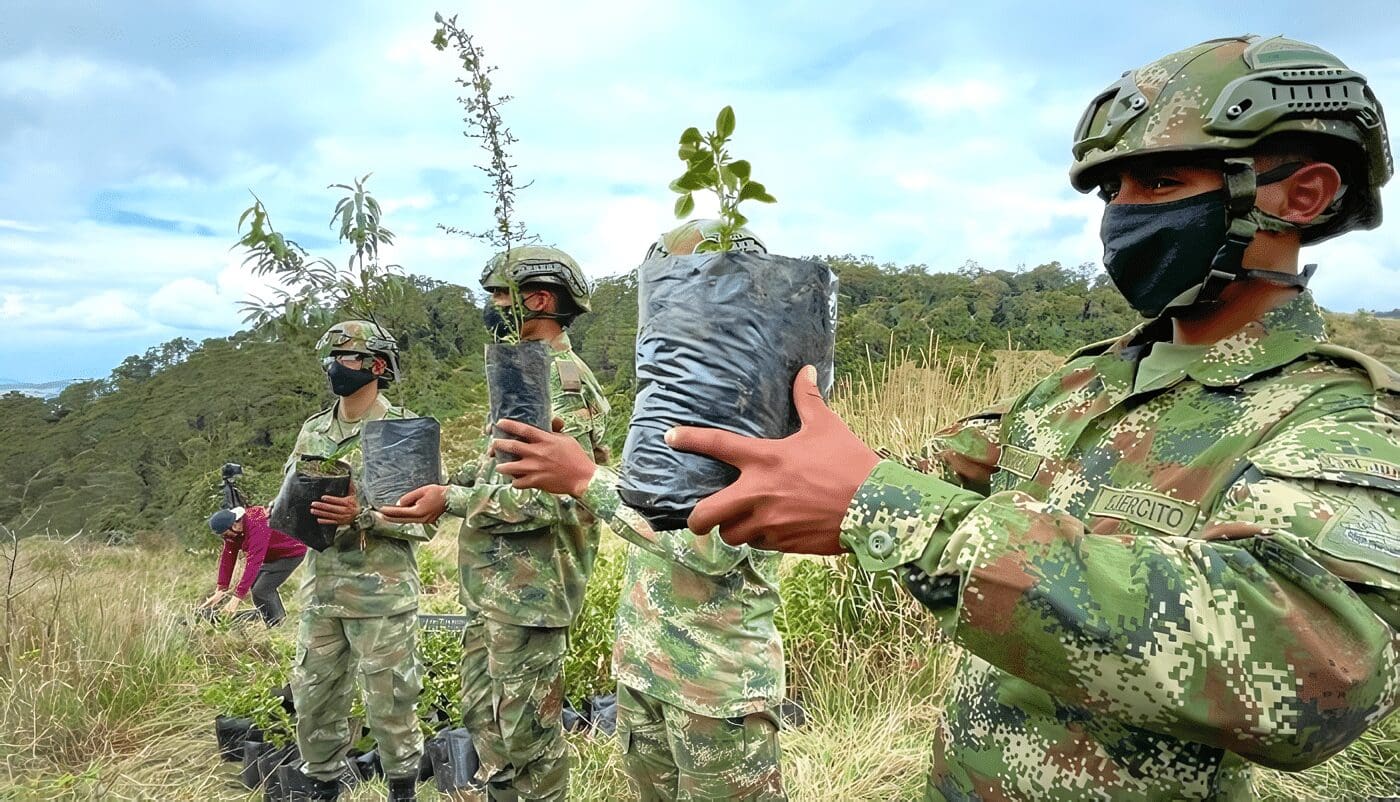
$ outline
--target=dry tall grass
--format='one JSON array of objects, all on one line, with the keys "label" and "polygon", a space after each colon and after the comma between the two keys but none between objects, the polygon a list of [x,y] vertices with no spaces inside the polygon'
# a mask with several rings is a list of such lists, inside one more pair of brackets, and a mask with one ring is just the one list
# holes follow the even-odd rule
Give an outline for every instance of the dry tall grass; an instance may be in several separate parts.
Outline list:
[{"label": "dry tall grass", "polygon": [[872,446],[883,446],[896,453],[907,454],[919,450],[933,434],[957,420],[1011,398],[1064,360],[1051,352],[1011,350],[956,352],[940,348],[937,340],[930,340],[928,347],[917,352],[903,352],[882,363],[869,362],[863,372],[838,379],[831,405],[855,433]]},{"label": "dry tall grass", "polygon": [[[0,531],[0,588],[5,594],[0,643],[0,799],[256,800],[262,797],[240,787],[233,764],[218,764],[211,731],[215,711],[201,701],[199,689],[250,653],[270,661],[285,653],[292,627],[270,632],[257,625],[226,630],[190,621],[186,611],[207,593],[214,568],[213,551],[193,555],[168,547],[118,548],[33,539],[22,542],[10,581],[4,531]],[[783,567],[790,687],[810,713],[807,726],[783,733],[784,779],[794,801],[918,799],[928,764],[933,731],[956,662],[957,650],[941,640],[930,616],[886,578],[865,576],[841,561],[790,558]],[[1054,357],[1036,353],[997,352],[989,358],[948,354],[932,349],[843,380],[832,404],[862,437],[900,451],[915,451],[937,428],[1019,391],[1054,363]],[[1357,799],[1394,793],[1400,780],[1400,717],[1393,716],[1340,756],[1305,774],[1259,773],[1259,788],[1265,799]],[[571,799],[600,801],[626,798],[625,784],[613,739],[570,736],[575,761]],[[435,575],[423,608],[447,612],[454,608],[455,525],[447,525],[427,548]],[[384,798],[384,785],[373,782],[344,797],[365,802]],[[437,799],[429,784],[419,798]]]}]

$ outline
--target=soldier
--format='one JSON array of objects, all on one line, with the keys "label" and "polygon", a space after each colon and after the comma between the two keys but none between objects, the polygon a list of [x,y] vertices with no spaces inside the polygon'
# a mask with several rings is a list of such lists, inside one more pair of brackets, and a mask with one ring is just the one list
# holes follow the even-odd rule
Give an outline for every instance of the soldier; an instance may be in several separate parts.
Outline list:
[{"label": "soldier", "polygon": [[315,781],[315,799],[336,799],[345,756],[358,734],[349,729],[350,705],[357,673],[362,684],[366,716],[388,780],[390,802],[413,800],[423,743],[415,708],[421,687],[420,667],[416,653],[417,607],[420,586],[414,542],[427,540],[432,532],[419,524],[390,524],[354,489],[364,468],[358,438],[364,421],[413,417],[412,412],[390,403],[379,391],[399,376],[396,341],[373,321],[349,320],[332,326],[318,343],[336,403],[305,421],[285,470],[291,471],[303,455],[345,460],[352,465],[352,494],[343,497],[325,496],[310,506],[321,523],[338,525],[336,543],[321,552],[309,551],[301,590],[302,608],[291,684],[297,717],[297,742],[304,764],[303,772]]},{"label": "soldier", "polygon": [[[719,526],[726,541],[824,555],[850,550],[867,570],[893,570],[966,651],[936,739],[928,799],[1247,798],[1251,761],[1290,771],[1328,759],[1396,708],[1400,694],[1400,377],[1372,358],[1326,343],[1323,320],[1297,268],[1300,246],[1380,222],[1379,189],[1393,173],[1381,108],[1361,76],[1315,45],[1279,38],[1240,37],[1206,42],[1130,72],[1093,101],[1077,128],[1071,182],[1081,192],[1097,188],[1106,201],[1102,229],[1106,267],[1122,294],[1151,321],[1115,340],[1087,347],[1007,406],[952,427],[911,460],[921,471],[879,457],[823,405],[809,368],[793,382],[803,429],[784,440],[755,440],[716,430],[681,428],[667,434],[672,446],[721,458],[742,470],[738,482],[700,503],[688,522],[697,533]],[[551,435],[510,424],[508,433],[527,433],[520,485],[564,488],[586,498],[590,471]]]},{"label": "soldier", "polygon": [[[396,521],[434,521],[446,510],[464,519],[459,535],[460,597],[470,619],[465,631],[462,669],[464,717],[476,743],[490,799],[565,800],[568,765],[562,726],[563,665],[568,629],[581,608],[585,587],[595,558],[600,531],[596,518],[571,500],[536,491],[518,491],[497,474],[495,461],[483,445],[482,459],[460,470],[451,485],[428,486],[407,494],[383,514]],[[590,460],[607,461],[603,440],[608,403],[590,369],[572,349],[566,329],[578,315],[590,311],[589,290],[584,273],[569,255],[553,247],[525,246],[500,254],[487,265],[480,283],[492,296],[484,311],[487,324],[499,338],[515,333],[522,339],[547,342],[553,351],[550,385],[553,414],[563,421],[563,434],[586,451]],[[520,332],[511,332],[510,316],[521,321]]]},{"label": "soldier", "polygon": [[[732,546],[712,535],[696,537],[685,531],[655,531],[643,517],[621,503],[615,492],[599,490],[587,505],[630,543],[620,598],[612,670],[617,681],[619,742],[624,770],[640,800],[768,800],[785,798],[781,782],[778,708],[784,696],[784,664],[782,640],[774,619],[779,602],[779,554]],[[694,220],[666,233],[648,250],[647,259],[692,254],[702,241],[719,242],[719,220]],[[767,254],[763,241],[742,227],[732,238],[733,249]],[[601,470],[604,486],[615,482],[615,474]]]}]

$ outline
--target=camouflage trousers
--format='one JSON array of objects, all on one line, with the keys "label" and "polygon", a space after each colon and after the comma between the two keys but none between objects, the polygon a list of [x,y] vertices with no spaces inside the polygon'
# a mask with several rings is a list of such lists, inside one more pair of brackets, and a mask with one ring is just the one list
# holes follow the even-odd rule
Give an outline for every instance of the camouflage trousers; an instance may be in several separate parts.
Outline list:
[{"label": "camouflage trousers", "polygon": [[296,655],[290,678],[296,713],[297,744],[309,775],[323,780],[339,776],[344,766],[344,757],[359,734],[350,730],[350,712],[357,674],[362,687],[366,719],[388,777],[416,776],[424,743],[415,708],[421,688],[421,670],[416,651],[417,611],[410,611],[389,617],[346,618],[317,614],[313,608],[302,613],[299,625]]},{"label": "camouflage trousers", "polygon": [[737,718],[711,718],[686,711],[619,683],[618,692],[618,734],[624,769],[634,792],[642,802],[660,801],[695,802],[714,800],[787,800],[781,779],[778,721],[774,712],[766,711]]},{"label": "camouflage trousers", "polygon": [[562,664],[567,645],[567,629],[524,626],[496,621],[468,610],[469,620],[463,634],[462,693],[465,724],[473,735],[481,765],[478,778],[487,784],[488,797],[493,800],[565,800],[567,792],[568,760],[562,726],[563,683]]}]

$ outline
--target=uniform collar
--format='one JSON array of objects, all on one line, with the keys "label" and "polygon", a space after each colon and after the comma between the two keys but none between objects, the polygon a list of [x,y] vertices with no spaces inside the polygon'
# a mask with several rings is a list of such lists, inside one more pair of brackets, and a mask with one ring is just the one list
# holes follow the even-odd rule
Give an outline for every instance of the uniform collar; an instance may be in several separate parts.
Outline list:
[{"label": "uniform collar", "polygon": [[561,329],[560,333],[555,337],[546,341],[553,351],[558,352],[567,352],[572,350],[571,342],[568,333],[567,329]]},{"label": "uniform collar", "polygon": [[[1283,366],[1314,350],[1317,345],[1326,341],[1325,320],[1311,293],[1305,290],[1289,301],[1271,310],[1234,333],[1210,346],[1201,357],[1186,369],[1186,374],[1202,384],[1215,387],[1235,386],[1254,376]],[[1151,351],[1152,344],[1171,337],[1170,320],[1162,318],[1143,325],[1123,336],[1108,351],[1137,361]]]},{"label": "uniform collar", "polygon": [[[390,409],[390,405],[381,392],[376,397],[375,402],[367,409],[365,413],[356,423],[362,423],[366,421],[380,419],[386,416]],[[337,421],[341,401],[338,397],[336,401],[326,412],[316,426],[318,433],[326,434]]]}]

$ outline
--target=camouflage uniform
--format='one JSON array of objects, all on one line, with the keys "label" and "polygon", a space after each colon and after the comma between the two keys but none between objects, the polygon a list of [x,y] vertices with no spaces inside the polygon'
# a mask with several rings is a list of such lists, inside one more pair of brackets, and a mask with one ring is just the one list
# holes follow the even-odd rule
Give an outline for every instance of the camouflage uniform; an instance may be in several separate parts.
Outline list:
[{"label": "camouflage uniform", "polygon": [[622,504],[615,490],[617,474],[605,468],[598,471],[582,502],[630,544],[620,598],[612,670],[618,681],[618,727],[624,767],[635,792],[644,800],[786,799],[781,781],[777,709],[784,695],[783,645],[774,620],[779,601],[778,577],[781,554],[728,545],[714,533],[698,536],[688,531],[655,531],[641,515]]},{"label": "camouflage uniform", "polygon": [[[1194,353],[1171,349],[1172,321],[1154,320],[1117,340],[1088,347],[1001,412],[981,415],[944,432],[905,465],[882,460],[858,491],[843,522],[841,539],[867,570],[898,569],[906,587],[966,650],[937,735],[927,799],[1241,799],[1251,797],[1248,760],[1287,770],[1309,767],[1338,752],[1400,702],[1400,377],[1376,361],[1325,342],[1323,319],[1305,291],[1233,334]],[[1261,63],[1291,70],[1281,82],[1339,77],[1312,47],[1283,40],[1228,40],[1204,44],[1133,73],[1090,108],[1076,150],[1076,186],[1091,186],[1081,168],[1108,155],[1200,146],[1202,109],[1236,117],[1267,102],[1212,106],[1211,92],[1226,97],[1223,78],[1207,93],[1198,74]],[[1350,206],[1303,236],[1304,243],[1380,217],[1365,205],[1389,173],[1388,156],[1382,170],[1348,192]],[[1087,139],[1103,126],[1116,127],[1124,145]]]},{"label": "camouflage uniform", "polygon": [[338,419],[339,402],[305,421],[287,465],[289,472],[301,456],[335,457],[350,462],[363,513],[355,523],[340,529],[335,545],[320,552],[308,550],[301,595],[302,606],[291,685],[297,712],[297,741],[308,775],[327,781],[341,774],[343,759],[358,734],[350,732],[349,715],[356,671],[362,684],[367,719],[388,777],[416,776],[423,745],[415,707],[421,687],[420,666],[416,655],[417,609],[420,584],[413,542],[429,540],[432,530],[421,525],[391,525],[370,516],[361,481],[363,464],[358,433],[364,421],[413,417],[412,413],[380,397],[360,421],[346,422]]},{"label": "camouflage uniform", "polygon": [[[464,718],[474,737],[492,798],[507,798],[510,790],[524,799],[564,799],[567,787],[567,757],[561,722],[563,697],[562,661],[566,650],[568,628],[580,608],[598,545],[599,529],[596,518],[571,499],[532,490],[516,490],[494,470],[494,460],[485,457],[458,475],[448,492],[447,510],[464,518],[459,536],[460,598],[470,620],[465,632],[462,670]],[[551,342],[554,356],[550,377],[553,414],[565,420],[564,432],[574,436],[589,454],[602,447],[608,405],[600,386],[582,360],[573,352],[566,332]]]},{"label": "camouflage uniform", "polygon": [[[777,709],[784,695],[783,645],[774,620],[779,601],[778,582],[780,554],[730,546],[714,534],[698,537],[687,531],[655,531],[641,515],[621,504],[615,490],[616,473],[600,468],[583,502],[629,543],[619,606],[612,669],[618,684],[618,727],[624,767],[634,790],[642,800],[785,799],[780,779]],[[661,236],[648,252],[646,259],[693,253],[703,241],[718,242],[719,220],[692,220]],[[766,252],[764,244],[743,227],[734,233],[733,249]]]}]

